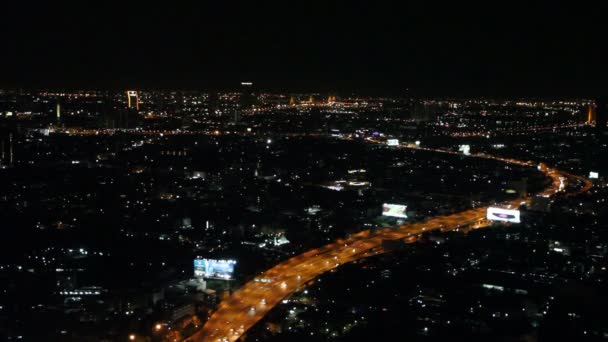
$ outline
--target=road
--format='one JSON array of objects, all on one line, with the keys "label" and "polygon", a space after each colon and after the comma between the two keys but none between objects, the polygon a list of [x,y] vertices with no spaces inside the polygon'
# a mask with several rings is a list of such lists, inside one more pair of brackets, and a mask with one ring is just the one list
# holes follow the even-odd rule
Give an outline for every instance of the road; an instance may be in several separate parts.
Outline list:
[{"label": "road", "polygon": [[[407,242],[415,242],[422,232],[459,230],[471,225],[477,228],[488,226],[489,222],[485,221],[487,207],[481,207],[448,215],[436,217],[425,221],[401,225],[372,232],[367,230],[318,248],[313,249],[287,260],[260,274],[253,280],[247,283],[220,304],[201,330],[185,340],[192,342],[215,341],[235,341],[260,320],[273,308],[285,298],[305,287],[307,283],[324,273],[341,265],[384,252],[382,245],[382,240],[403,240]],[[563,184],[566,180],[573,180],[581,183],[580,188],[572,193],[577,193],[588,190],[593,184],[587,180],[543,165],[540,169],[553,180],[550,186],[541,193],[545,197],[567,189]],[[492,159],[511,164],[527,166],[537,166],[529,162],[486,155],[472,155],[471,157]],[[520,198],[500,205],[517,209],[521,204],[529,204],[531,198]],[[457,154],[456,152],[443,150],[407,147],[443,153]]]}]

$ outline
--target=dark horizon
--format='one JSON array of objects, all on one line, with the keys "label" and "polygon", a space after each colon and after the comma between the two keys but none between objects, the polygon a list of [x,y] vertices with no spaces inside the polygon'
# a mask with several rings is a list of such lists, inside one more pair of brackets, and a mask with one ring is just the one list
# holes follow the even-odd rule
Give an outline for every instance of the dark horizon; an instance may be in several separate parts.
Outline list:
[{"label": "dark horizon", "polygon": [[0,87],[112,89],[141,88],[184,89],[223,89],[236,87],[241,80],[254,81],[261,89],[289,91],[400,93],[406,89],[422,95],[470,96],[591,97],[605,94],[608,90],[604,81],[608,73],[602,58],[606,49],[601,43],[603,31],[598,11],[583,7],[538,4],[525,7],[495,8],[488,6],[442,5],[397,5],[334,2],[331,6],[307,4],[290,8],[280,4],[217,4],[155,8],[151,6],[95,4],[58,5],[54,4],[9,4],[0,27],[4,34],[4,52],[0,58],[3,74]]}]

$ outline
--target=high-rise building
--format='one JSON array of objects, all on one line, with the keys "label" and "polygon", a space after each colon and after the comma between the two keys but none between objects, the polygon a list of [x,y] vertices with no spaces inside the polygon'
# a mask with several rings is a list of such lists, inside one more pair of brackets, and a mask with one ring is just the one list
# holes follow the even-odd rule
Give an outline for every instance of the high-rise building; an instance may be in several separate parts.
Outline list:
[{"label": "high-rise building", "polygon": [[9,133],[9,165],[12,166],[14,165],[14,160],[13,143],[13,134],[11,133]]},{"label": "high-rise building", "polygon": [[597,99],[596,100],[595,116],[596,128],[598,134],[603,134],[606,129],[606,127],[608,120],[608,101],[606,97],[602,97]]},{"label": "high-rise building", "polygon": [[431,121],[436,119],[439,114],[441,109],[439,105],[435,103],[427,101],[423,101],[422,100],[413,104],[412,112],[412,118],[419,121]]},{"label": "high-rise building", "polygon": [[57,101],[56,108],[56,116],[57,124],[59,124],[61,119],[61,106],[59,101]]},{"label": "high-rise building", "polygon": [[594,123],[596,120],[596,113],[595,108],[593,104],[589,104],[587,107],[587,123],[590,124]]},{"label": "high-rise building", "polygon": [[255,102],[255,96],[253,88],[253,82],[241,82],[240,86],[239,103],[238,109],[234,112],[234,122],[237,123],[240,121],[240,117],[242,116],[242,112],[250,109],[254,106]]},{"label": "high-rise building", "polygon": [[10,119],[0,124],[0,167],[9,167],[14,165],[15,161],[15,154],[14,150],[15,146],[15,139],[19,131],[16,124],[15,115],[12,115]]},{"label": "high-rise building", "polygon": [[118,108],[113,114],[114,117],[112,127],[117,128],[133,128],[137,124],[138,118],[138,113],[140,108],[139,95],[137,91],[133,90],[126,91],[127,97],[127,108]]},{"label": "high-rise building", "polygon": [[137,91],[132,90],[128,90],[130,91],[127,91],[127,107],[130,109],[134,109],[139,110],[139,100]]}]

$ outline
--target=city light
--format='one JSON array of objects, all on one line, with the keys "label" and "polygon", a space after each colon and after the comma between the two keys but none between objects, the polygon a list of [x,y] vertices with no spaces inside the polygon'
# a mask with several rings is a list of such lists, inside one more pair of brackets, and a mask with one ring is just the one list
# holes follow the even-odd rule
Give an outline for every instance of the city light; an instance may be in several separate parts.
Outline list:
[{"label": "city light", "polygon": [[[19,29],[25,21],[31,34],[54,26],[37,24],[51,13],[10,24],[6,51],[15,52],[4,77],[21,86],[0,88],[0,202],[4,242],[0,276],[4,283],[0,335],[7,340],[106,340],[194,342],[308,338],[312,340],[350,341],[374,335],[386,340],[437,338],[504,340],[540,336],[550,340],[565,336],[605,336],[601,319],[602,295],[608,276],[608,243],[604,231],[608,206],[608,186],[604,177],[608,144],[608,99],[577,97],[557,82],[545,82],[548,65],[520,68],[526,56],[539,54],[543,39],[500,51],[509,62],[471,68],[488,61],[465,56],[482,50],[489,39],[473,39],[480,44],[450,44],[451,55],[464,56],[455,73],[444,58],[433,58],[438,67],[410,68],[412,75],[399,75],[393,64],[412,57],[397,51],[407,45],[385,46],[395,28],[374,36],[369,29],[314,21],[313,30],[326,30],[308,43],[296,66],[286,64],[304,40],[299,35],[258,33],[255,26],[274,21],[246,10],[253,20],[243,27],[225,28],[219,36],[191,27],[187,34],[167,34],[164,40],[131,15],[128,29],[115,20],[109,25],[133,38],[116,40],[117,34],[100,35],[126,48],[84,50],[100,45],[96,35],[77,45],[90,23],[76,15],[64,21],[82,32],[56,35],[71,38],[58,45],[43,37],[23,47],[45,65],[27,69],[11,41],[31,42]],[[339,48],[345,41],[331,31],[337,27],[349,31],[347,36],[369,48],[356,51]],[[460,85],[451,90],[431,87],[444,76],[473,75],[472,79],[440,83]],[[480,76],[479,70],[525,79],[514,82]],[[508,96],[525,92],[525,84],[535,84],[543,97]],[[388,76],[372,80],[365,70],[380,64]],[[165,31],[192,21],[177,22],[155,15]],[[431,37],[420,51],[440,49],[442,39]],[[195,59],[162,44],[172,40],[174,46],[188,46]],[[585,291],[554,291],[563,284],[583,284]],[[448,33],[467,22],[454,12]],[[284,17],[293,25],[274,25],[286,31],[299,26],[292,13]],[[594,95],[589,86],[602,72],[594,72],[585,80],[585,93]],[[559,60],[565,50],[552,42],[552,58]],[[510,59],[521,46],[538,51]],[[166,71],[166,58],[187,72]],[[126,10],[122,6],[98,17],[111,18]],[[254,71],[265,63],[282,72]],[[486,34],[499,47],[505,35]],[[239,48],[227,55],[219,42]],[[441,26],[447,19],[439,16],[428,22]],[[234,7],[231,23],[243,23]],[[137,49],[156,51],[144,59]],[[481,78],[489,89],[471,85]],[[208,10],[213,20],[225,11]],[[63,84],[61,88],[43,88],[50,82]],[[229,81],[239,75],[257,80]],[[370,45],[365,39],[385,37]],[[25,77],[9,77],[21,69]],[[453,37],[471,37],[470,31]]]},{"label": "city light", "polygon": [[400,218],[407,218],[406,212],[406,208],[408,208],[404,205],[396,204],[389,204],[385,203],[382,207],[382,215],[385,216]]},{"label": "city light", "polygon": [[198,259],[194,259],[194,275],[198,277],[221,279],[229,280],[233,278],[234,268],[236,264],[236,260],[226,260],[202,259],[196,258]]},{"label": "city light", "polygon": [[520,217],[520,211],[516,210],[506,209],[494,207],[487,207],[487,214],[486,219],[494,221],[502,221],[506,222],[519,223],[521,222]]},{"label": "city light", "polygon": [[463,153],[465,155],[470,155],[470,146],[468,145],[460,145],[459,147],[459,151]]},{"label": "city light", "polygon": [[390,146],[398,146],[399,144],[399,140],[397,139],[388,139],[387,141],[387,145]]}]

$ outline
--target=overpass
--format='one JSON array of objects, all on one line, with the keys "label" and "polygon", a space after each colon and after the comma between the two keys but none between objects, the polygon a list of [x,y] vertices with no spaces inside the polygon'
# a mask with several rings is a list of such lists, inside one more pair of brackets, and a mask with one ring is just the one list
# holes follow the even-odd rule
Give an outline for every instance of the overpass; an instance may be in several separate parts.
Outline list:
[{"label": "overpass", "polygon": [[[318,276],[343,264],[385,252],[382,248],[382,240],[403,240],[409,243],[416,241],[425,231],[456,231],[471,226],[478,228],[490,225],[485,219],[487,207],[480,207],[452,214],[436,217],[425,221],[400,225],[396,227],[382,229],[374,232],[366,230],[318,248],[313,249],[284,261],[257,276],[254,280],[248,282],[229,297],[220,303],[217,309],[201,329],[184,341],[195,342],[211,341],[218,342],[236,341],[285,298],[298,291]],[[558,192],[567,191],[563,185],[566,180],[581,182],[581,187],[569,194],[576,194],[589,190],[593,184],[587,179],[544,166],[540,168],[553,181],[540,195],[551,196]],[[478,154],[469,156],[496,160],[510,164],[534,167],[538,164],[518,160]],[[530,204],[529,196],[500,204],[516,208],[523,204]],[[442,153],[458,154],[452,151],[414,147],[408,147]]]}]

